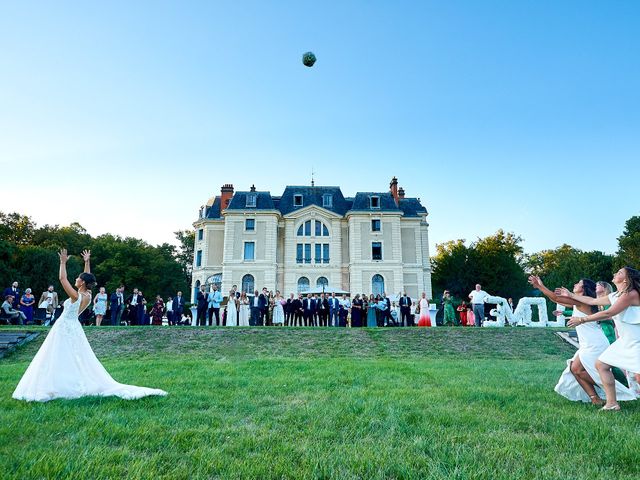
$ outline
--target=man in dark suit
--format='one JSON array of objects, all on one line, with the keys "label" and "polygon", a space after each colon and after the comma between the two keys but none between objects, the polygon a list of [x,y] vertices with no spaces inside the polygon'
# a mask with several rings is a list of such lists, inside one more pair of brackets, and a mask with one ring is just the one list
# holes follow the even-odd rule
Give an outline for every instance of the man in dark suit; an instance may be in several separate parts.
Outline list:
[{"label": "man in dark suit", "polygon": [[124,287],[121,285],[111,294],[110,299],[111,325],[114,326],[119,326],[122,313],[124,309],[124,294],[123,296]]},{"label": "man in dark suit", "polygon": [[265,321],[268,305],[268,291],[266,287],[263,287],[262,291],[259,295],[258,300],[259,303],[260,317],[258,325],[263,326],[265,325]]},{"label": "man in dark suit", "polygon": [[2,298],[6,298],[10,294],[13,298],[11,304],[14,309],[18,309],[21,296],[22,292],[18,287],[19,285],[17,281],[12,282],[12,287],[9,287],[4,290]]},{"label": "man in dark suit", "polygon": [[294,300],[294,296],[292,292],[290,296],[291,297],[286,300],[286,304],[284,305],[285,321],[285,326],[292,326],[293,312],[292,307],[292,303]]},{"label": "man in dark suit", "polygon": [[325,294],[323,292],[318,300],[318,310],[319,326],[327,326],[328,322],[329,312],[329,303]]},{"label": "man in dark suit", "polygon": [[129,319],[131,325],[143,325],[144,303],[144,298],[137,288],[134,288],[132,295],[128,298],[126,303],[130,306],[129,311],[130,318]]},{"label": "man in dark suit", "polygon": [[411,298],[407,296],[405,291],[399,301],[401,317],[401,326],[414,326],[413,316],[411,314],[411,310],[412,302]]},{"label": "man in dark suit", "polygon": [[303,305],[302,294],[298,294],[298,298],[293,299],[291,303],[292,314],[292,318],[293,326],[298,326],[298,324],[303,327],[303,316],[304,312]]},{"label": "man in dark suit", "polygon": [[253,298],[250,301],[250,317],[249,322],[250,326],[254,326],[259,325],[261,319],[260,296],[261,296],[258,290],[255,290]]},{"label": "man in dark suit", "polygon": [[185,304],[181,291],[178,291],[172,302],[172,323],[176,326],[182,319],[182,315]]},{"label": "man in dark suit", "polygon": [[200,290],[197,295],[197,326],[206,326],[208,307],[208,294],[206,291],[206,286],[202,285]]},{"label": "man in dark suit", "polygon": [[329,321],[329,326],[339,327],[340,319],[339,315],[340,313],[340,303],[339,299],[335,295],[335,293],[331,293],[333,294],[329,300],[329,314],[330,312]]}]

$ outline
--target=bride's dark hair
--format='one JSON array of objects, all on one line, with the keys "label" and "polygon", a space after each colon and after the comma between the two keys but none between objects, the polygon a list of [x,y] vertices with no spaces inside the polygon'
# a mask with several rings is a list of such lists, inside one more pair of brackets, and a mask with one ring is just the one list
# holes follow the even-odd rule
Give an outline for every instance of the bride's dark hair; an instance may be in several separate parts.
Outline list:
[{"label": "bride's dark hair", "polygon": [[81,278],[85,283],[86,288],[90,290],[91,289],[95,287],[97,282],[96,278],[93,274],[84,272],[79,275],[80,280]]}]

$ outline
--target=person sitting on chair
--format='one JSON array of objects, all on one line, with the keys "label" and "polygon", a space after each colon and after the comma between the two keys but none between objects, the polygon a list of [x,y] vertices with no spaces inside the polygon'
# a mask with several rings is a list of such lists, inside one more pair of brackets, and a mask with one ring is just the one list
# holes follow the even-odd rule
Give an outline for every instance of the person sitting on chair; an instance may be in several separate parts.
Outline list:
[{"label": "person sitting on chair", "polygon": [[10,323],[13,324],[23,325],[26,320],[26,315],[21,311],[14,309],[12,305],[15,298],[11,295],[7,295],[1,307],[5,317],[9,319]]}]

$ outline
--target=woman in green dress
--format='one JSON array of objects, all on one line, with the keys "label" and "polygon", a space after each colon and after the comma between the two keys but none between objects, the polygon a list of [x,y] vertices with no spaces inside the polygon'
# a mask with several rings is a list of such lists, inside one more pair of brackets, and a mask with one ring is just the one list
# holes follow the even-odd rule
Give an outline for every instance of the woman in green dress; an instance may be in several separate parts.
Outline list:
[{"label": "woman in green dress", "polygon": [[453,299],[450,294],[449,290],[445,290],[443,294],[444,316],[443,325],[446,326],[448,325],[453,326],[456,324],[455,310],[453,306]]}]

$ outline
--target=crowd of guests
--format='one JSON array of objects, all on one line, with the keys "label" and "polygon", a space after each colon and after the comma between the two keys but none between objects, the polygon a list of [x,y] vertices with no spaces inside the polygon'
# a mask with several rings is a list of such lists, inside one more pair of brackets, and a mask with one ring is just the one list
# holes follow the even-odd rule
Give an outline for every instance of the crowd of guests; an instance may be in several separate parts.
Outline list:
[{"label": "crowd of guests", "polygon": [[[391,298],[384,293],[376,295],[356,294],[352,297],[343,294],[330,293],[290,294],[288,298],[283,297],[280,291],[269,291],[265,286],[261,291],[255,290],[252,295],[239,291],[235,284],[226,296],[220,292],[217,285],[202,286],[196,296],[197,315],[194,323],[181,292],[165,299],[158,295],[148,300],[140,289],[135,288],[128,295],[121,284],[115,291],[109,294],[102,286],[93,297],[91,308],[82,313],[80,319],[84,324],[107,325],[188,325],[195,324],[201,326],[308,326],[357,327],[426,326],[445,325],[480,326],[484,315],[484,299],[488,294],[478,285],[469,295],[470,303],[456,301],[448,290],[444,291],[436,317],[432,319],[429,311],[430,305],[423,291],[420,299],[413,299],[403,292]],[[22,292],[17,281],[10,287],[4,290],[4,301],[0,313],[6,323],[19,324],[34,323],[34,311],[38,307],[45,316],[37,320],[47,325],[54,321],[62,307],[52,284],[37,300],[29,288]]]}]

